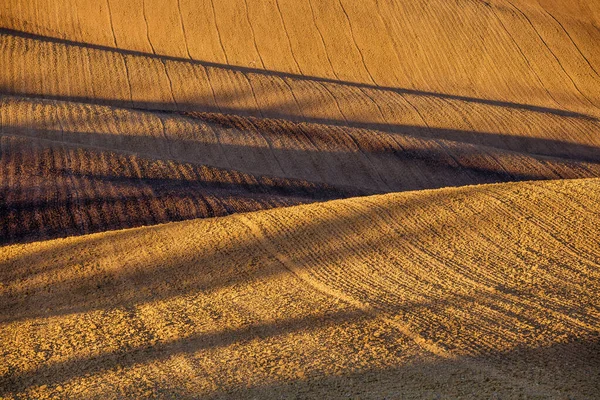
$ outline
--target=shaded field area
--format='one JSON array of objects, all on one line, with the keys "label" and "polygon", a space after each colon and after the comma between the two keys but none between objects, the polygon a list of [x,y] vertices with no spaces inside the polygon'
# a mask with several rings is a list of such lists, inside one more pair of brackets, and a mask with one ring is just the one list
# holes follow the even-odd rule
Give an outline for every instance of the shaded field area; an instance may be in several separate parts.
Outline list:
[{"label": "shaded field area", "polygon": [[339,188],[299,180],[253,176],[232,170],[225,170],[212,167],[143,158],[132,155],[74,147],[60,142],[26,139],[19,137],[3,136],[0,140],[2,179],[4,183],[0,188],[2,219],[0,223],[1,242],[29,241],[168,222],[194,218],[216,217],[230,214],[358,195],[362,194],[361,190]]},{"label": "shaded field area", "polygon": [[[451,135],[431,129],[408,127],[402,133],[347,126],[201,112],[160,112],[73,102],[4,96],[0,113],[0,146],[1,206],[5,217],[0,221],[1,243],[36,240],[203,217],[214,217],[275,207],[379,193],[512,181],[600,177],[600,152],[587,143],[571,143],[539,138],[523,138],[474,132],[457,131],[451,141],[442,137]],[[480,135],[491,137],[486,145],[476,143]],[[506,147],[521,148],[514,152]]]},{"label": "shaded field area", "polygon": [[463,397],[591,398],[598,392],[600,361],[597,356],[599,313],[598,179],[489,185],[364,197],[201,220],[4,247],[1,255],[0,338],[12,351],[5,355],[0,386],[5,397],[73,396],[91,398],[131,396],[171,398],[298,397]]}]

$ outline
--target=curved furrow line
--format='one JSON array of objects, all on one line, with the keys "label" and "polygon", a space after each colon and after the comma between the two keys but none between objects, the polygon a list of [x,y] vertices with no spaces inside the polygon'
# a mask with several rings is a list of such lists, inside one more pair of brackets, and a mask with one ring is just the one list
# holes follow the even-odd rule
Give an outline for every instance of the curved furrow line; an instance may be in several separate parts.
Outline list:
[{"label": "curved furrow line", "polygon": [[553,56],[553,57],[557,62],[561,69],[568,78],[580,95],[591,105],[596,108],[598,108],[581,90],[566,70],[562,64],[560,60],[554,52],[549,46],[543,37],[542,37],[537,29],[528,16],[511,2],[510,0],[505,0],[524,17],[535,32],[544,45]]},{"label": "curved furrow line", "polygon": [[529,70],[534,74],[537,80],[541,87],[545,90],[548,95],[559,108],[561,107],[561,104],[557,101],[544,84],[541,79],[539,75],[532,67],[531,63],[514,37],[510,32],[497,14],[494,7],[490,7],[491,12],[499,23],[517,49],[522,58],[527,65]]},{"label": "curved furrow line", "polygon": [[181,28],[184,40],[185,47],[187,55],[190,60],[194,60],[193,59],[190,53],[188,44],[187,40],[188,34],[187,36],[186,31],[181,10],[181,1],[177,0],[177,6],[179,18],[181,26]]},{"label": "curved furrow line", "polygon": [[[305,270],[304,263],[299,263],[294,259],[290,259],[286,254],[287,249],[282,249],[270,244],[271,238],[270,231],[265,231],[262,226],[255,226],[253,221],[246,222],[257,237],[261,238],[261,243],[264,243],[264,247],[284,265],[294,273],[298,275],[310,285],[327,294],[333,296],[364,310],[370,309],[371,305],[360,302],[358,303],[353,296],[349,296],[344,290],[341,291],[335,288],[330,287],[331,277],[326,277],[325,281],[318,278],[315,282],[314,275]],[[410,327],[402,326],[400,328],[402,332],[410,337],[429,351],[444,355],[448,354],[446,351],[436,346],[432,346],[427,340],[413,334]],[[398,321],[387,317],[387,321],[397,327]],[[481,338],[477,343],[485,343],[485,339]],[[332,234],[336,234],[335,229]],[[274,219],[273,223],[278,222]],[[246,221],[249,219],[244,217]]]},{"label": "curved furrow line", "polygon": [[331,71],[336,79],[339,80],[339,77],[333,66],[331,59],[327,50],[327,47],[322,33],[318,25],[313,6],[311,2],[311,0],[307,0],[308,3],[310,8],[313,21],[313,25],[314,25],[319,35],[321,43],[321,47],[322,46],[329,64]]},{"label": "curved furrow line", "polygon": [[[484,293],[489,296],[494,296],[498,294],[492,286],[489,286],[479,280],[469,277],[463,273],[465,269],[460,263],[455,263],[452,259],[441,258],[431,251],[417,243],[408,241],[409,245],[415,251],[420,253],[433,260],[433,264],[424,262],[422,267],[426,268],[429,265],[437,265],[454,268],[456,270],[450,272],[449,279],[455,282],[461,282],[461,286],[467,284],[471,286],[476,290]],[[514,307],[521,303],[526,307],[540,310],[540,315],[550,312],[559,320],[567,320],[570,324],[578,326],[584,329],[593,330],[595,325],[567,316],[563,313],[558,313],[551,309],[540,307],[534,303],[520,297],[508,294],[504,294],[500,305],[504,304],[507,307]],[[388,215],[390,220],[397,226],[397,219],[393,218],[387,209],[378,207],[384,213]],[[483,237],[480,232],[475,231],[475,236]],[[507,334],[502,334],[497,338],[496,342],[502,337]],[[475,241],[476,245],[481,245],[481,241]],[[498,310],[492,310],[492,312],[498,312]],[[492,321],[498,318],[491,318]],[[493,330],[487,333],[492,334]],[[494,246],[494,242],[489,242]],[[505,265],[510,265],[510,263],[506,263]],[[510,315],[504,315],[505,318]],[[556,282],[561,282],[557,279]]]},{"label": "curved furrow line", "polygon": [[[593,247],[589,248],[582,248],[574,246],[567,241],[563,240],[551,233],[560,227],[556,223],[548,222],[540,222],[540,232],[562,246],[573,256],[580,257],[579,253],[583,250],[588,250],[587,255],[589,257],[597,258]],[[496,201],[502,203],[508,206],[512,205],[516,209],[511,209],[512,213],[518,216],[523,216],[534,219],[528,211],[528,210],[516,204],[506,204],[506,200],[500,194],[495,196],[490,196]],[[599,261],[593,261],[595,265],[600,266]]]},{"label": "curved furrow line", "polygon": [[[283,29],[285,35],[288,43],[289,49],[295,64],[298,72],[300,75],[304,75],[302,69],[299,64],[295,54],[292,47],[292,43],[287,29],[285,23],[278,0],[275,0],[275,3]],[[290,90],[291,92],[291,88],[290,86]],[[285,82],[285,77],[284,80]]]},{"label": "curved furrow line", "polygon": [[213,19],[217,36],[219,39],[220,46],[224,57],[227,64],[229,64],[229,61],[225,49],[220,31],[218,27],[218,25],[214,3],[215,0],[209,0],[211,4],[212,14]]},{"label": "curved furrow line", "polygon": [[589,66],[594,72],[596,76],[600,78],[600,76],[595,68],[577,45],[569,33],[565,28],[561,22],[545,8],[541,6],[540,8],[542,8],[544,12],[550,16],[560,27],[565,33],[568,37],[570,41]]},{"label": "curved furrow line", "polygon": [[250,28],[252,34],[252,38],[254,46],[255,51],[258,56],[261,63],[262,68],[265,69],[266,67],[257,45],[255,32],[251,22],[248,10],[248,4],[247,0],[244,0],[245,13],[248,24]]},{"label": "curved furrow line", "polygon": [[[127,55],[122,55],[122,59],[125,70],[130,100],[131,105],[134,106],[133,95],[129,71],[129,68],[127,64]],[[106,0],[107,4],[109,19],[110,26],[112,34],[114,47],[118,49],[117,43],[116,36],[113,23],[112,14],[110,6],[110,0]],[[88,61],[89,59],[89,52],[88,54]]]},{"label": "curved furrow line", "polygon": [[339,4],[346,19],[348,23],[348,26],[350,31],[354,46],[357,50],[360,55],[362,62],[364,68],[368,75],[371,82],[375,85],[377,85],[377,83],[374,79],[366,64],[364,56],[361,50],[357,44],[356,41],[351,21],[343,5],[341,0],[338,0],[338,4]]}]

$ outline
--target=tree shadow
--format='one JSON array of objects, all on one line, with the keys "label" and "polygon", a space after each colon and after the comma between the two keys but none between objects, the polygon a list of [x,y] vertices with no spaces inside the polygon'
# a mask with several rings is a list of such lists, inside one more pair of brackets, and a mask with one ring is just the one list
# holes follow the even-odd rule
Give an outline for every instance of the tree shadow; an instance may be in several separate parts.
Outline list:
[{"label": "tree shadow", "polygon": [[455,100],[498,107],[523,110],[536,113],[550,114],[558,116],[584,119],[589,120],[596,120],[596,118],[585,114],[553,108],[513,102],[476,98],[465,96],[424,91],[345,81],[313,76],[302,75],[290,73],[217,63],[170,56],[151,54],[133,50],[129,50],[94,44],[79,42],[58,38],[39,35],[7,28],[0,28],[0,34],[9,35],[22,38],[45,42],[90,49],[119,54],[126,56],[142,57],[154,59],[221,69],[244,73],[250,73],[263,76],[284,78],[301,81],[327,83],[350,87],[363,88],[402,94],[407,94],[419,96],[429,96],[442,99]]},{"label": "tree shadow", "polygon": [[[2,92],[58,100],[69,100],[92,104],[105,104],[151,111],[203,111],[310,122],[334,126],[347,126],[463,142],[521,152],[567,158],[582,161],[597,162],[599,153],[596,139],[590,132],[598,131],[598,122],[596,118],[579,113],[531,105],[393,88],[254,69],[248,69],[184,59],[163,58],[159,56],[92,45],[36,36],[25,33],[13,32],[15,36],[43,43],[56,43],[77,48],[98,50],[109,55],[120,54],[119,63],[125,62],[122,57],[139,58],[156,62],[156,72],[145,63],[138,65],[149,81],[157,71],[168,75],[168,64],[174,68],[184,68],[189,79],[179,82],[181,73],[174,74],[178,95],[168,91],[157,97],[150,93],[142,94],[140,99],[79,95],[76,89],[72,96],[56,93],[29,93],[21,88],[2,88]],[[433,109],[447,110],[452,126],[463,126],[463,129],[443,128]],[[505,125],[511,127],[509,132],[486,132],[491,129]],[[423,103],[416,107],[402,96],[411,96]],[[210,89],[211,81],[228,83]],[[156,76],[158,88],[165,78]],[[477,127],[471,122],[470,115],[475,116]],[[575,136],[575,142],[584,140],[590,143],[572,143]],[[413,121],[409,125],[397,121]],[[427,119],[420,114],[427,110]],[[461,103],[447,105],[447,101]],[[217,79],[220,73],[227,75]],[[203,72],[195,71],[194,65]],[[488,119],[494,122],[490,127]]]},{"label": "tree shadow", "polygon": [[[222,375],[213,378],[217,390],[201,394],[191,392],[167,380],[159,381],[150,376],[142,381],[137,380],[133,387],[121,387],[118,391],[133,396],[142,387],[146,387],[154,398],[212,399],[227,398],[399,398],[412,397],[427,398],[488,397],[493,398],[536,397],[592,398],[600,389],[600,339],[596,336],[568,337],[550,345],[534,347],[516,345],[507,350],[445,358],[422,353],[410,358],[398,357],[396,365],[381,368],[352,367],[351,362],[335,374],[314,367],[310,364],[289,366],[300,370],[304,378],[291,379],[278,375],[276,371],[256,371],[266,375],[271,383],[257,384],[251,377]],[[115,370],[124,375],[134,366],[163,362],[175,356],[187,356],[234,345],[242,348],[253,341],[262,341],[266,358],[279,359],[277,343],[271,340],[299,333],[312,335],[329,328],[358,325],[373,317],[358,311],[343,311],[325,315],[313,315],[274,322],[254,324],[236,329],[190,336],[175,340],[109,352],[87,358],[75,358],[68,361],[46,365],[26,373],[10,375],[0,378],[0,395],[12,395],[42,385],[51,393],[57,393],[55,389],[77,378]],[[397,331],[384,339],[373,337],[360,338],[365,347],[376,346],[393,350],[395,340],[403,340]],[[247,353],[242,351],[237,362],[253,364],[253,359],[261,354]],[[325,354],[316,353],[313,361],[317,367]],[[103,395],[110,396],[109,389]]]},{"label": "tree shadow", "polygon": [[[252,235],[242,220],[235,218],[224,221],[226,228],[207,237],[197,233],[193,225],[177,227],[166,225],[151,228],[155,239],[143,255],[121,246],[142,233],[137,230],[110,232],[104,235],[70,239],[12,258],[5,259],[1,264],[2,280],[7,287],[20,286],[19,282],[32,282],[20,289],[13,289],[0,296],[0,320],[4,323],[42,317],[56,316],[122,307],[131,307],[151,301],[209,292],[245,282],[263,279],[289,271],[279,262],[268,263],[245,273],[244,269],[252,254],[264,254],[263,239]],[[328,256],[315,265],[314,253],[306,249],[298,250],[292,262],[305,268],[325,268],[327,260],[342,260],[349,263],[361,254],[378,253],[398,246],[398,237],[388,234],[381,226],[382,211],[379,207],[357,210],[351,207],[347,210],[316,217],[295,226],[292,238],[286,229],[276,233],[270,232],[266,239],[282,254],[295,242],[293,238],[310,238],[323,236],[318,248],[319,253]],[[456,276],[487,282],[468,296],[457,293],[450,296],[458,302],[467,304],[477,299],[504,313],[492,303],[521,302],[517,296],[530,297],[526,292],[511,293],[510,288],[500,287],[499,277],[480,276],[476,271],[465,271]],[[386,213],[415,215],[427,208],[445,201],[445,193],[428,192],[426,196],[410,198],[386,207]],[[408,234],[402,233],[410,242],[425,245],[431,241],[431,235],[455,222],[448,218],[440,218],[418,228],[411,228]],[[552,264],[579,276],[586,282],[594,278],[580,269],[570,269],[569,263],[560,260],[550,253],[544,257]],[[395,297],[367,300],[381,310],[401,311],[405,305],[396,303]],[[88,276],[56,279],[52,277],[58,270],[79,268]],[[360,242],[341,247],[335,238],[363,233],[365,237]],[[485,187],[470,188],[470,201],[476,201],[487,196]],[[173,229],[181,229],[179,242],[174,243],[168,232]],[[401,265],[390,259],[387,264],[391,272],[403,270]],[[554,307],[560,312],[565,309],[565,304],[547,301],[547,307]],[[483,214],[477,213],[468,218],[478,220],[480,224],[487,223]],[[231,242],[225,249],[212,249],[222,241]],[[223,251],[231,259],[229,265],[222,265]],[[205,222],[201,229],[210,234],[212,225]],[[581,290],[574,281],[568,284],[571,291]],[[134,290],[123,288],[126,282],[134,283]],[[58,264],[52,259],[69,260],[67,264]],[[490,204],[487,212],[493,213],[497,205]],[[468,223],[470,219],[456,216],[463,223]],[[121,252],[135,257],[119,258]],[[237,235],[234,241],[230,239],[227,232]],[[119,259],[116,270],[112,270],[115,259]],[[31,304],[43,304],[45,308],[32,307]],[[501,251],[491,246],[488,251]],[[374,281],[369,283],[378,287],[379,283]],[[389,277],[389,284],[396,278]]]},{"label": "tree shadow", "polygon": [[[474,279],[481,284],[469,294],[441,292],[436,271],[429,266],[423,268],[429,278],[416,276],[411,278],[429,281],[427,294],[422,301],[399,300],[403,286],[393,286],[393,271],[411,277],[401,262],[383,255],[389,250],[399,247],[409,250],[410,243],[419,243],[425,251],[431,244],[431,237],[456,223],[452,219],[439,217],[429,223],[406,229],[414,215],[423,215],[429,207],[447,202],[446,193],[428,192],[386,205],[389,224],[397,214],[405,215],[393,232],[382,228],[382,209],[374,205],[352,206],[327,213],[313,212],[311,218],[294,225],[293,236],[301,239],[313,238],[325,260],[315,256],[309,241],[291,241],[287,229],[265,230],[265,238],[257,237],[240,218],[221,220],[221,234],[212,230],[210,224],[184,227],[166,225],[153,228],[152,247],[138,242],[144,253],[133,250],[131,238],[139,237],[139,230],[115,232],[57,242],[48,247],[4,261],[0,266],[3,283],[11,289],[0,297],[0,319],[4,324],[101,310],[130,309],[145,303],[202,294],[244,283],[270,279],[288,271],[263,244],[266,239],[277,252],[285,255],[291,246],[297,250],[290,261],[313,274],[330,264],[351,263],[359,256],[373,261],[385,256],[385,272],[374,266],[369,276],[363,276],[359,287],[343,286],[347,294],[359,298],[366,287],[375,292],[365,301],[373,312],[350,310],[327,316],[311,315],[280,321],[256,324],[231,330],[198,334],[164,342],[146,343],[135,347],[43,366],[33,371],[5,376],[1,385],[6,394],[42,384],[52,387],[80,376],[167,359],[178,354],[188,354],[266,339],[306,330],[315,330],[382,316],[429,315],[453,315],[452,319],[473,332],[468,345],[455,338],[454,330],[434,319],[428,324],[416,326],[421,337],[450,349],[468,349],[475,353],[429,364],[392,366],[390,370],[356,371],[349,368],[337,376],[310,375],[306,378],[251,387],[225,386],[215,396],[246,396],[273,393],[286,398],[295,392],[331,396],[347,385],[352,394],[378,393],[376,387],[402,394],[407,380],[415,385],[424,380],[432,391],[466,389],[455,373],[459,368],[473,374],[473,366],[490,365],[506,377],[506,391],[525,380],[551,387],[559,393],[584,393],[583,397],[597,389],[598,359],[596,335],[582,338],[571,337],[575,328],[552,315],[558,312],[576,321],[586,321],[593,326],[597,321],[583,309],[568,304],[564,299],[576,297],[577,282],[561,280],[565,269],[578,267],[549,246],[542,261],[536,254],[538,264],[554,265],[551,278],[561,282],[560,288],[542,284],[536,289],[548,295],[543,301],[544,313],[534,310],[531,300],[539,302],[536,291],[529,293],[502,275],[489,275],[484,265],[470,272],[452,259],[442,261],[458,272],[454,279],[463,279],[465,284]],[[90,272],[84,277],[49,279],[60,268],[74,268]],[[467,225],[480,227],[488,220],[480,213],[455,217]],[[484,369],[479,372],[478,391],[489,387],[488,380],[499,376]],[[487,200],[486,187],[469,189],[469,199],[475,202]],[[489,345],[494,339],[504,343],[519,343],[523,346],[500,352]],[[171,396],[179,390],[165,383],[157,386],[157,395]],[[230,246],[221,247],[224,239],[223,231],[237,236]],[[583,271],[573,269],[582,282],[594,280]],[[106,270],[102,264],[117,260],[118,271]],[[493,213],[497,206],[488,199],[485,213]],[[350,235],[361,242],[350,241],[342,246],[337,243]],[[558,344],[535,349],[531,345],[550,342]],[[489,246],[478,250],[479,256],[496,249]],[[212,242],[197,243],[202,236],[212,237]],[[69,260],[63,265],[57,266],[53,258]],[[256,254],[264,254],[262,263],[256,265]],[[353,271],[346,267],[343,273],[349,278]],[[453,313],[454,308],[465,309],[463,314]],[[521,332],[525,326],[532,331],[528,334]],[[490,311],[480,315],[481,306]],[[227,263],[223,264],[223,254],[227,254]],[[335,278],[326,283],[335,286]],[[580,290],[590,290],[584,283]],[[501,260],[511,266],[511,260]],[[519,309],[528,310],[523,316]]]},{"label": "tree shadow", "polygon": [[[139,177],[127,157],[97,155],[85,157],[105,163],[106,158],[120,168],[116,174],[84,168],[55,168],[48,172],[43,164],[36,165],[38,178],[62,183],[79,181],[72,188],[87,188],[92,195],[74,195],[67,189],[60,200],[32,189],[27,199],[14,198],[15,187],[4,187],[4,199],[14,196],[10,203],[2,203],[1,215],[14,208],[21,210],[11,221],[14,226],[22,225],[33,231],[28,221],[52,221],[52,214],[64,208],[72,231],[63,226],[48,236],[87,232],[71,207],[101,210],[97,229],[118,228],[204,216],[211,216],[358,195],[359,191],[305,182],[242,175],[234,171],[194,172],[190,178],[182,178],[184,172],[197,171],[193,165],[173,172],[150,162]],[[423,364],[393,367],[386,370],[346,371],[340,376],[313,376],[306,379],[246,388],[225,388],[214,397],[255,396],[297,397],[301,395],[321,397],[356,395],[379,397],[383,389],[392,397],[425,392],[432,395],[480,395],[485,387],[484,372],[479,385],[457,381],[455,373],[473,361],[492,365],[512,376],[517,375],[552,386],[557,382],[569,382],[564,391],[591,397],[598,392],[600,364],[597,338],[576,339],[568,337],[566,343],[540,348],[525,348]],[[53,290],[46,291],[48,284],[30,288],[31,292],[15,291],[0,297],[0,315],[3,322],[21,322],[29,318],[39,318],[138,305],[145,302],[208,291],[253,279],[261,279],[283,272],[282,267],[270,267],[248,274],[241,274],[237,266],[222,266],[217,252],[195,252],[191,245],[188,251],[165,258],[160,253],[138,260],[120,275],[93,274],[86,280],[75,279],[51,284]],[[340,324],[364,317],[362,313],[346,312],[327,317],[314,316],[183,338],[177,341],[126,350],[125,354],[112,353],[45,366],[32,372],[8,377],[1,385],[6,394],[36,384],[54,385],[85,373],[96,373],[114,368],[119,364],[131,365],[166,359],[174,354],[189,353],[302,330]],[[404,190],[465,184],[549,178],[532,170],[508,170],[502,165],[474,162],[481,148],[467,148],[457,154],[447,151],[433,151],[424,146],[411,148],[403,141],[396,147],[370,143],[366,133],[358,131],[352,134],[359,147],[375,157],[389,157],[410,162],[437,175],[442,170],[466,172],[454,181],[405,184]],[[494,148],[523,148],[525,152],[565,157],[568,162],[599,162],[600,156],[596,147],[548,139],[405,125],[351,122],[328,119],[310,119],[320,124],[330,126],[349,126],[440,139],[479,143],[481,134]],[[530,105],[370,85],[151,55],[1,29],[3,33],[38,40],[149,58],[308,82],[319,82],[391,93],[433,97],[584,120],[596,120],[588,115]],[[67,253],[72,254],[72,262],[87,267],[102,262],[81,249],[99,243],[112,244],[135,236],[138,231],[127,231],[63,242],[58,249],[54,247],[2,263],[3,283],[50,272],[63,267],[44,260]],[[243,132],[249,127],[272,135],[281,125],[266,119],[239,119],[188,112],[187,116]],[[342,259],[350,259],[354,253],[392,245],[394,238],[384,239],[382,234],[375,240],[367,240],[351,249],[338,249],[326,240],[321,247]],[[322,156],[334,158],[339,151],[322,151],[317,144],[314,150],[278,149],[273,152],[281,160]],[[302,134],[317,143],[325,143],[336,135],[320,136],[322,127],[298,123],[286,135]],[[60,131],[60,135],[71,143],[81,142],[82,137],[102,143],[109,141],[108,134]],[[257,254],[263,252],[259,238],[239,242],[235,252]],[[341,215],[296,230],[300,236],[326,230]],[[136,138],[147,149],[173,147],[165,138]],[[157,389],[162,396],[196,397],[191,393],[166,385]],[[431,304],[398,304],[391,302],[378,304],[379,308],[416,310]],[[43,95],[48,98],[96,103],[98,99],[64,97]],[[180,142],[180,154],[191,156],[185,151],[197,145],[193,140]],[[374,209],[360,217],[365,221],[373,220],[382,210]],[[249,147],[228,145],[231,153],[248,153]],[[181,211],[190,205],[206,204],[204,211]],[[136,282],[135,289],[123,293],[122,281]],[[148,103],[149,109],[168,110],[166,103]],[[109,221],[113,214],[118,221],[135,218],[121,225]],[[410,212],[414,204],[406,202],[398,206]],[[351,215],[344,215],[352,230],[356,227]],[[308,264],[308,255],[297,259],[299,265]],[[203,144],[211,152],[221,151],[215,145]],[[271,238],[282,246],[286,236]],[[431,384],[424,390],[419,384],[424,379]],[[218,108],[220,112],[236,112],[240,110]],[[588,170],[580,176],[598,176]],[[110,149],[117,152],[122,139]],[[223,177],[217,181],[209,179],[207,175]],[[462,297],[461,302],[468,303],[474,298]],[[541,158],[545,164],[559,161]],[[232,222],[234,228],[244,230],[243,226]],[[112,189],[124,191],[114,196]],[[219,204],[218,212],[209,204]],[[418,237],[422,232],[415,231],[410,234]],[[48,194],[56,192],[50,184]],[[102,185],[112,190],[101,192]],[[193,105],[178,104],[184,109]],[[205,199],[215,196],[214,203]],[[42,303],[47,309],[34,306]],[[538,158],[530,157],[526,164]],[[53,136],[58,132],[44,132]]]},{"label": "tree shadow", "polygon": [[[429,362],[417,362],[400,367],[345,372],[337,376],[313,376],[306,379],[251,387],[232,387],[204,397],[208,399],[237,398],[271,398],[288,399],[311,398],[359,398],[363,399],[420,398],[438,399],[449,398],[548,398],[550,392],[551,397],[577,399],[593,398],[600,390],[600,342],[599,338],[575,339],[541,348],[516,348],[508,351],[473,357],[461,357],[451,360],[440,359]],[[171,388],[164,391],[158,390],[159,397],[169,398],[171,392],[179,398],[198,398],[193,394],[179,388]],[[477,371],[473,365],[482,364],[497,369],[498,375],[483,371]],[[521,380],[521,385],[515,382]]]},{"label": "tree shadow", "polygon": [[[3,194],[0,204],[4,216],[0,221],[1,243],[23,242],[175,221],[196,218],[206,218],[258,210],[374,193],[358,189],[311,182],[305,180],[246,174],[238,171],[187,163],[167,162],[106,151],[88,150],[81,148],[68,149],[50,142],[43,151],[36,147],[36,141],[25,141],[28,150],[7,150],[2,160],[5,171],[13,171],[7,175],[7,182],[18,179],[18,185],[4,185],[0,190]],[[164,141],[151,140],[152,144],[165,146]]]},{"label": "tree shadow", "polygon": [[[353,128],[341,129],[326,125],[213,114],[194,114],[184,135],[175,121],[168,120],[170,114],[160,114],[169,130],[158,133],[128,134],[126,130],[118,134],[92,130],[85,132],[32,127],[7,120],[2,127],[7,143],[3,147],[4,156],[0,162],[6,172],[5,182],[18,182],[17,186],[5,184],[0,208],[5,216],[0,224],[4,244],[60,237],[202,217],[211,217],[291,205],[378,193],[525,180],[579,178],[600,176],[600,164],[581,161],[507,152],[493,147],[479,146],[439,139]],[[538,147],[555,148],[556,143],[543,139],[527,139]],[[225,137],[235,138],[233,142],[222,142]]]},{"label": "tree shadow", "polygon": [[[192,241],[188,243],[189,247],[182,248],[180,244],[164,245],[169,249],[169,258],[158,248],[149,249],[151,256],[135,258],[116,275],[104,273],[101,268],[84,280],[77,278],[44,283],[26,295],[19,289],[0,296],[0,320],[4,323],[51,315],[63,315],[119,307],[131,307],[148,301],[215,290],[251,280],[267,278],[287,270],[278,264],[263,268],[248,274],[242,273],[235,262],[227,266],[222,265],[220,252]],[[93,271],[92,266],[100,268],[105,261],[96,251],[89,253],[84,249],[111,247],[113,242],[128,243],[127,238],[133,238],[140,233],[135,230],[109,232],[108,235],[83,237],[81,242],[71,243],[76,237],[45,250],[41,250],[2,262],[0,269],[5,285],[13,285],[24,279],[36,279],[36,275],[44,276],[64,267],[48,260],[68,255],[71,264],[85,266]],[[228,251],[231,259],[239,257],[245,262],[248,254],[263,254],[261,239],[248,234],[248,227],[238,220],[228,220],[228,232],[240,232],[240,236],[232,242],[236,246]],[[298,234],[315,229],[322,229],[340,216],[332,216],[326,220],[298,229]],[[121,286],[126,281],[135,282],[135,290],[125,291]],[[166,240],[163,231],[168,231],[171,225],[152,227]],[[31,303],[47,305],[46,309],[28,308]],[[118,248],[113,248],[105,253],[114,255]],[[41,288],[51,284],[52,290],[47,292]],[[401,206],[407,208],[412,207],[409,201]],[[375,216],[379,212],[375,209],[370,212]],[[324,248],[334,245],[323,242]],[[284,234],[277,240],[285,240]],[[342,255],[350,251],[346,250],[338,254]],[[173,254],[175,246],[179,252]],[[366,241],[363,248],[369,248]],[[187,238],[180,243],[188,242]]]},{"label": "tree shadow", "polygon": [[[348,120],[342,121],[328,118],[308,117],[299,119],[289,114],[276,115],[278,118],[253,117],[254,112],[245,112],[239,108],[226,108],[217,113],[211,112],[208,107],[205,112],[191,111],[181,112],[169,109],[166,103],[147,103],[148,108],[133,108],[122,104],[132,117],[137,112],[141,118],[147,120],[151,117],[177,120],[176,115],[184,115],[202,123],[216,126],[222,129],[232,129],[239,133],[248,133],[254,131],[271,136],[310,136],[316,138],[335,135],[340,136],[339,127],[348,132],[359,132],[372,131],[381,135],[407,136],[417,138],[449,141],[464,144],[469,144],[499,151],[505,150],[533,156],[551,157],[574,161],[596,163],[600,162],[600,150],[597,146],[549,137],[539,137],[522,135],[511,133],[502,133],[405,124],[352,121]],[[61,113],[52,118],[56,120],[63,119],[66,124],[77,123],[76,117],[83,123],[91,123],[95,119],[101,120],[97,115],[91,114],[87,107],[98,103],[88,99],[54,95],[44,95],[42,100],[39,95],[28,94],[29,98],[24,101],[33,103],[27,107],[38,106],[48,108],[48,112]],[[8,118],[3,124],[5,129],[20,129]],[[121,111],[110,108],[99,112],[112,112]],[[62,102],[56,105],[44,99]],[[589,126],[585,135],[590,136],[589,131],[594,129]],[[64,107],[69,107],[72,112],[65,113]],[[191,103],[189,109],[196,109]],[[76,104],[72,101],[84,101]],[[179,104],[185,109],[185,104]],[[317,108],[322,105],[314,104]],[[79,117],[76,113],[84,114]]]}]

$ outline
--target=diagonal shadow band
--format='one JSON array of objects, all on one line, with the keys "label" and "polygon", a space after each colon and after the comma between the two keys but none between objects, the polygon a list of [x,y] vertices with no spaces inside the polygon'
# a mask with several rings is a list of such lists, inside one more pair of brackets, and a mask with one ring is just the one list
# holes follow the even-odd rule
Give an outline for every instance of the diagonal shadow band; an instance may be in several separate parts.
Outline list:
[{"label": "diagonal shadow band", "polygon": [[87,43],[40,35],[7,28],[0,28],[0,35],[6,35],[82,48],[93,49],[125,55],[144,57],[168,61],[192,64],[245,73],[249,73],[266,76],[274,76],[294,80],[335,84],[348,87],[354,87],[419,96],[426,96],[443,99],[455,100],[497,107],[522,110],[537,113],[545,113],[565,117],[577,118],[587,120],[597,121],[598,119],[592,116],[572,111],[515,102],[478,98],[453,94],[438,93],[434,92],[394,87],[339,80],[321,77],[302,75],[291,73],[218,63],[170,56],[153,54],[132,50],[120,49],[108,46]]}]

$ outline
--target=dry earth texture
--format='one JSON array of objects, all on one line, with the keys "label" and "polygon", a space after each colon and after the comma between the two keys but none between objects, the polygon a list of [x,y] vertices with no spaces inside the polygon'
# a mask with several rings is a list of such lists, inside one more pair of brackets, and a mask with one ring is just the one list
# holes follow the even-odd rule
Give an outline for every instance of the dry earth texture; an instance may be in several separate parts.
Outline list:
[{"label": "dry earth texture", "polygon": [[589,0],[1,0],[0,15],[0,398],[226,397],[259,398],[589,398],[600,397],[600,107],[600,1]]},{"label": "dry earth texture", "polygon": [[600,179],[497,184],[399,193],[269,210],[214,219],[203,219],[4,247],[1,255],[0,338],[4,344],[0,395],[21,398],[72,397],[81,398],[148,397],[177,398],[459,398],[595,398],[600,390],[600,293],[598,289],[600,257],[597,228],[600,211]]}]

